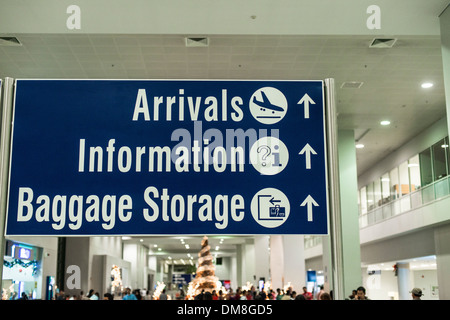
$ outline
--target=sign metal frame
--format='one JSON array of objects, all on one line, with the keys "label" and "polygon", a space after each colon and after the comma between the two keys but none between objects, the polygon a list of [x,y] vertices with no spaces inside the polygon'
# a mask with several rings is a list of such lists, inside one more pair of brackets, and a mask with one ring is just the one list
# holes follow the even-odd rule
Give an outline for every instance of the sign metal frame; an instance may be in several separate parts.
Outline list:
[{"label": "sign metal frame", "polygon": [[[329,148],[330,142],[329,144],[330,135],[326,133],[329,131],[328,124],[329,120],[327,116],[330,101],[325,97],[327,88],[325,84],[327,80],[322,82],[323,110],[323,122],[324,134],[323,138],[324,148],[324,157],[326,166],[324,169],[327,171],[325,175],[325,182],[327,205],[327,234],[329,234],[331,229],[330,216],[332,202],[330,199],[331,194],[330,191],[330,185],[336,184],[329,180],[333,178],[329,169],[330,163],[330,152],[335,152]],[[124,236],[131,235],[144,235],[146,234],[121,233],[95,234],[40,234],[40,236],[111,236],[120,235]],[[309,117],[308,104],[311,102],[310,97],[306,94],[299,102],[299,104],[304,103],[305,117]],[[298,154],[302,155],[304,153],[307,169],[310,164],[310,155],[305,152],[306,145],[305,148]],[[221,81],[225,82],[230,81],[248,81],[246,80],[179,80],[182,81]],[[306,199],[301,205],[308,209],[308,213],[314,204],[311,203],[306,203]],[[151,233],[147,235],[174,235],[180,233],[167,233],[163,234],[157,233],[153,234]],[[10,126],[9,130],[11,135],[10,142],[12,147],[12,140],[13,128]],[[106,81],[134,81],[132,80],[123,80],[119,79],[111,80],[106,79]],[[9,107],[13,109],[11,112],[14,117],[14,112],[15,102]],[[308,82],[308,80],[292,80],[292,82]],[[237,234],[235,233],[223,232],[225,233],[216,232],[215,234]],[[77,79],[62,79],[62,81],[68,81],[75,80]],[[18,80],[40,80],[38,79],[15,79]],[[10,173],[11,160],[11,156],[8,168]],[[59,79],[43,79],[46,80],[61,80]],[[276,233],[266,232],[269,234],[278,234]],[[238,234],[244,235],[248,233],[239,233]],[[9,194],[9,182],[7,193]],[[188,233],[192,235],[196,235],[196,233]],[[260,82],[271,81],[269,80],[264,80]],[[171,80],[161,80],[164,81],[173,81]],[[16,93],[14,89],[14,98]],[[12,157],[12,149],[10,151]],[[289,233],[281,233],[285,235]],[[24,233],[24,236],[29,235]],[[95,81],[94,79],[88,81]],[[147,81],[141,79],[140,81]],[[272,80],[276,82],[278,80]],[[288,79],[286,82],[290,82]],[[6,207],[6,213],[8,210]],[[5,233],[7,231],[5,227]],[[198,233],[200,235],[204,233]],[[29,234],[31,236],[35,234]]]}]

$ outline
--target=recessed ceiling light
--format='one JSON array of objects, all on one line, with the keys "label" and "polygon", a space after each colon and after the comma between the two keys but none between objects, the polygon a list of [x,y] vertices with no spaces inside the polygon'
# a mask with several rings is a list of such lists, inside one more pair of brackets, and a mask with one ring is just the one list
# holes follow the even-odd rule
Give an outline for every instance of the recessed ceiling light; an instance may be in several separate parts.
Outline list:
[{"label": "recessed ceiling light", "polygon": [[390,121],[388,120],[384,120],[379,123],[384,126],[391,124],[390,123]]},{"label": "recessed ceiling light", "polygon": [[355,147],[359,149],[361,149],[365,147],[364,144],[356,144]]},{"label": "recessed ceiling light", "polygon": [[427,82],[423,83],[421,85],[422,88],[431,88],[433,85],[433,83]]}]

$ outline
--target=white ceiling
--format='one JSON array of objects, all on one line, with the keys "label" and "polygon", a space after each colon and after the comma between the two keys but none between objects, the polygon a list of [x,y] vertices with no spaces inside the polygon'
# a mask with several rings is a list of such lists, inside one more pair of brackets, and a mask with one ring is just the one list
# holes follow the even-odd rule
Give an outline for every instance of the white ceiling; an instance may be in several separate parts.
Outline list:
[{"label": "white ceiling", "polygon": [[[355,140],[365,134],[361,141],[367,147],[357,151],[358,170],[359,174],[441,118],[446,115],[440,42],[440,38],[436,36],[400,36],[391,49],[368,48],[374,37],[366,36],[264,36],[259,35],[225,36],[211,35],[208,47],[185,47],[185,35],[97,35],[21,34],[16,36],[22,44],[21,46],[0,46],[0,77],[28,78],[131,79],[259,79],[286,80],[295,79],[312,80],[330,78],[335,78],[339,128],[355,130]],[[359,81],[364,83],[359,89],[341,89],[342,82]],[[431,81],[435,85],[426,91],[419,86],[424,81]],[[379,121],[388,118],[392,123],[389,127],[380,127]]]},{"label": "white ceiling", "polygon": [[[379,49],[369,48],[373,36],[233,35],[210,35],[208,47],[185,47],[185,35],[45,34],[15,34],[22,46],[0,46],[0,77],[27,78],[130,79],[258,79],[285,80],[296,79],[309,80],[335,78],[339,129],[355,130],[355,140],[359,140],[367,147],[357,150],[358,174],[362,173],[446,114],[440,42],[439,36],[399,36],[393,48]],[[146,237],[143,242],[151,249],[153,244],[159,245],[167,254],[191,255],[196,259],[202,237],[189,237],[191,251],[187,251],[176,237]],[[220,249],[224,253],[235,251],[235,244],[245,242],[245,237],[235,237],[235,243],[226,239]],[[364,84],[358,89],[344,89],[339,87],[346,81],[358,81]],[[430,80],[435,85],[427,90],[421,88],[420,83]],[[379,121],[389,119],[392,124],[387,127],[381,127]],[[214,249],[218,239],[211,243]]]},{"label": "white ceiling", "polygon": [[[188,236],[172,236],[130,237],[122,237],[123,242],[126,244],[140,244],[147,247],[149,250],[149,254],[156,256],[161,259],[169,261],[169,256],[174,264],[182,264],[181,258],[187,263],[191,257],[194,264],[197,263],[199,253],[202,247],[201,243],[202,243],[203,236]],[[253,243],[253,237],[245,236],[240,236],[218,235],[216,236],[208,236],[208,242],[211,254],[220,257],[225,257],[234,256],[236,252],[236,245],[242,245],[248,242]],[[267,249],[269,250],[269,243],[268,236],[266,236],[268,245]]]}]

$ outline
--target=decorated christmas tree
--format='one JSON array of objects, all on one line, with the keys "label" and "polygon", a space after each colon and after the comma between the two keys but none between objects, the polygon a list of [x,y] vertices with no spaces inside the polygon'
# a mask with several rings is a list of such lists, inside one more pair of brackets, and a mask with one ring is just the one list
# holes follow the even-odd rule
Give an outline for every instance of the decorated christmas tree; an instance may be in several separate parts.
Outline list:
[{"label": "decorated christmas tree", "polygon": [[205,235],[201,243],[202,247],[198,255],[199,256],[198,263],[199,263],[196,274],[194,280],[190,283],[189,287],[190,295],[195,297],[203,291],[206,292],[211,292],[218,289],[218,279],[215,275],[215,267],[213,263],[213,257],[210,252],[210,247],[208,243],[208,239]]}]

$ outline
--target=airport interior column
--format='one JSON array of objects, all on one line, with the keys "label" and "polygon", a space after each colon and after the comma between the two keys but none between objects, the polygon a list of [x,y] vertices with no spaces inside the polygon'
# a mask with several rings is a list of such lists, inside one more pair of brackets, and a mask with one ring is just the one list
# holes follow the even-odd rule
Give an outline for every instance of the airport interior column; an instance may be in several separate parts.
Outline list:
[{"label": "airport interior column", "polygon": [[255,254],[256,256],[255,249],[254,240],[252,239],[246,239],[246,241],[243,247],[243,252],[244,256],[243,263],[243,284],[248,282],[251,283],[255,284],[255,263],[256,265]]},{"label": "airport interior column", "polygon": [[437,271],[437,275],[439,286],[439,300],[450,300],[450,276],[449,272],[450,268],[450,225],[447,224],[443,226],[437,227],[434,232],[435,240],[436,259]]},{"label": "airport interior column", "polygon": [[236,284],[233,284],[235,288],[242,287],[248,283],[253,283],[251,284],[256,285],[256,261],[255,244],[253,239],[246,239],[245,243],[236,245]]},{"label": "airport interior column", "polygon": [[[438,228],[435,232],[435,244],[436,250],[437,272],[439,287],[439,299],[450,299],[450,277],[448,274],[448,270],[450,270],[450,227],[446,226]],[[450,6],[449,4],[439,17],[440,21],[441,41],[441,45],[443,65],[444,84],[446,101],[447,120],[449,131],[450,129]]]},{"label": "airport interior column", "polygon": [[355,139],[353,130],[338,130],[338,137],[339,174],[340,192],[341,216],[342,251],[343,263],[343,270],[339,273],[344,276],[343,283],[343,287],[344,296],[351,294],[352,289],[362,286],[360,241],[359,232],[359,219],[357,191],[358,190]]},{"label": "airport interior column", "polygon": [[411,300],[411,294],[409,293],[412,289],[410,283],[411,283],[410,278],[410,267],[409,263],[397,263],[397,281],[399,297],[399,300]]},{"label": "airport interior column", "polygon": [[[80,284],[81,288],[84,292],[84,294],[88,294],[88,292],[91,288],[90,277],[90,237],[67,237],[65,245],[66,245],[65,252],[65,268],[72,265],[78,266],[80,271]],[[61,289],[65,292],[63,293],[70,295],[79,294],[80,289],[71,290],[65,287]],[[65,276],[64,283],[67,283],[67,279],[70,275],[66,273]]]},{"label": "airport interior column", "polygon": [[271,235],[270,238],[270,278],[272,289],[275,290],[278,288],[282,288],[284,284],[284,275],[283,277],[284,260],[283,239],[281,235]]},{"label": "airport interior column", "polygon": [[304,235],[283,235],[284,261],[284,271],[285,285],[291,283],[292,289],[298,293],[301,293],[302,287],[306,286],[306,269],[305,265],[304,244]]},{"label": "airport interior column", "polygon": [[254,239],[255,263],[255,286],[257,286],[260,280],[264,280],[264,283],[270,279],[270,267],[269,263],[270,259],[269,250],[269,236],[255,236]]},{"label": "airport interior column", "polygon": [[446,102],[448,128],[450,128],[450,66],[450,5],[441,13],[440,17],[441,45],[443,65],[444,82]]},{"label": "airport interior column", "polygon": [[270,272],[272,289],[276,290],[278,288],[282,289],[287,286],[291,286],[297,293],[301,291],[302,287],[306,285],[306,273],[304,253],[304,237],[300,235],[272,235],[270,238]]}]

